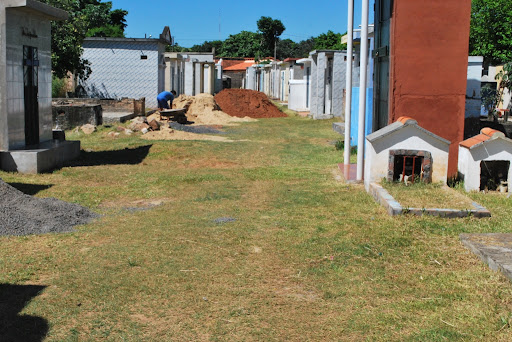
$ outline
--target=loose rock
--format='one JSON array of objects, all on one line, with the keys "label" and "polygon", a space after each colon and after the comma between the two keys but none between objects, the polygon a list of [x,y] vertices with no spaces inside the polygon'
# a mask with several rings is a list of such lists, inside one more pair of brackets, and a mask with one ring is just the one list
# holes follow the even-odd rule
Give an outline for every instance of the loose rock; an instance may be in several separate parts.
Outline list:
[{"label": "loose rock", "polygon": [[86,124],[80,127],[80,128],[84,133],[88,135],[91,134],[96,131],[96,126],[95,126],[91,124]]}]

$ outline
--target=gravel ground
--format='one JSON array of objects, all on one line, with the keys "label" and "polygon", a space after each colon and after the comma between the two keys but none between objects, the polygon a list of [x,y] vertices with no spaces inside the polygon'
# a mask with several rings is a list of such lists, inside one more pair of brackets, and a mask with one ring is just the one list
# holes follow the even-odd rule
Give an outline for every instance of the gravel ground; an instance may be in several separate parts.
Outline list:
[{"label": "gravel ground", "polygon": [[169,122],[169,127],[176,130],[192,133],[201,134],[226,134],[226,132],[220,130],[212,127],[206,126],[195,126],[183,125],[176,122],[171,122],[170,124]]},{"label": "gravel ground", "polygon": [[68,232],[73,231],[73,226],[87,223],[99,216],[88,209],[79,205],[62,201],[54,198],[38,198],[25,194],[4,182],[0,178],[0,235],[22,235],[52,233]]}]

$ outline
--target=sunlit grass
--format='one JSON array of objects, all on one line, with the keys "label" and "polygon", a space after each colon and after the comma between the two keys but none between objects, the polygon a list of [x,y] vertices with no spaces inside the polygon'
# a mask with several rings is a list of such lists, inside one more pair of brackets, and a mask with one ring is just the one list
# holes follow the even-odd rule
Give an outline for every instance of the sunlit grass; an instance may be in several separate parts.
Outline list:
[{"label": "sunlit grass", "polygon": [[114,128],[101,128],[95,135],[68,134],[69,138],[81,139],[84,156],[74,164],[49,174],[23,175],[1,172],[0,177],[10,183],[25,184],[25,189],[39,188],[38,197],[56,197],[92,208],[103,217],[68,234],[0,238],[0,283],[45,285],[46,289],[23,309],[22,314],[44,318],[50,327],[46,341],[365,341],[482,341],[509,340],[512,297],[510,282],[500,274],[492,272],[460,244],[458,235],[467,232],[511,232],[512,203],[504,197],[469,193],[469,197],[491,210],[493,218],[480,220],[472,218],[448,220],[430,217],[391,217],[358,185],[347,185],[334,178],[343,153],[335,149],[334,142],[340,137],[332,131],[332,121],[315,121],[294,116],[287,118],[267,119],[226,129],[229,137],[238,143],[194,141],[145,141],[134,135],[111,139],[106,134]]}]

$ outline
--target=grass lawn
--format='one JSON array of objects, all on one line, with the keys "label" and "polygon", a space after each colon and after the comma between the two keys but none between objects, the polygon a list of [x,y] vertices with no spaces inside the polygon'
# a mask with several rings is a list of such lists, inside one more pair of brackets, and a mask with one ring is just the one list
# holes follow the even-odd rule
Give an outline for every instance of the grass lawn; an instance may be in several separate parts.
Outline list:
[{"label": "grass lawn", "polygon": [[43,175],[22,175],[0,172],[0,178],[43,197],[53,197],[87,206],[103,217],[68,234],[0,238],[0,284],[41,286],[42,291],[27,301],[18,317],[11,317],[10,322],[34,326],[34,320],[48,330],[45,341],[458,341],[510,341],[512,337],[512,285],[502,274],[493,272],[460,244],[459,233],[504,232],[512,231],[512,201],[501,196],[469,194],[492,212],[492,219],[450,219],[405,216],[391,217],[358,185],[346,185],[336,180],[343,152],[336,151],[332,143],[340,138],[331,129],[332,122],[290,117],[248,123],[228,129],[228,138],[240,141],[233,143],[202,141],[145,141],[134,135],[110,139],[105,128],[90,136],[67,135],[82,141],[83,155],[74,165]]},{"label": "grass lawn", "polygon": [[395,200],[396,200],[405,208],[440,208],[449,209],[470,210],[475,209],[473,205],[473,200],[461,189],[458,191],[445,185],[432,183],[426,184],[421,182],[405,185],[404,183],[383,181],[381,184]]}]

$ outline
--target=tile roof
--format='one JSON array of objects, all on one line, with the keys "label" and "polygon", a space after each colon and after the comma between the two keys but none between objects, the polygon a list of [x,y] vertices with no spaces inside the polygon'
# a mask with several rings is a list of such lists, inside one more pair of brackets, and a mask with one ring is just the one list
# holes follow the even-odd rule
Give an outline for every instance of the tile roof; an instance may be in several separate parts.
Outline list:
[{"label": "tile roof", "polygon": [[256,64],[254,60],[245,60],[245,61],[240,63],[223,68],[224,71],[243,71],[247,69],[249,67],[255,64]]},{"label": "tile roof", "polygon": [[481,133],[473,137],[467,139],[459,143],[459,145],[467,148],[471,149],[485,142],[486,141],[498,138],[504,138],[512,142],[512,140],[508,139],[503,132],[487,127],[486,127],[481,130]]}]

